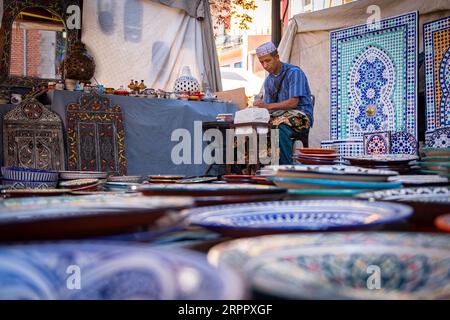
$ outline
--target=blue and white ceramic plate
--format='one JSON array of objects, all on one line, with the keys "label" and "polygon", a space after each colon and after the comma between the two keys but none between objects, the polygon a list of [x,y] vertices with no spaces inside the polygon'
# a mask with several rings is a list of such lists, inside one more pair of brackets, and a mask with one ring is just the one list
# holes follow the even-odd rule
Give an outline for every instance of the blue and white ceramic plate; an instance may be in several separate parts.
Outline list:
[{"label": "blue and white ceramic plate", "polygon": [[426,133],[425,137],[426,142],[426,146],[430,148],[450,148],[450,128],[440,128],[428,133]]},{"label": "blue and white ceramic plate", "polygon": [[303,190],[297,189],[288,190],[289,199],[340,199],[348,197],[352,197],[357,194],[367,191],[368,190],[362,189],[316,189],[318,190],[312,189]]},{"label": "blue and white ceramic plate", "polygon": [[58,178],[58,172],[53,171],[49,171],[37,169],[24,168],[12,167],[2,167],[1,170],[3,177],[8,180],[23,181],[46,182],[57,182]]},{"label": "blue and white ceramic plate", "polygon": [[215,206],[185,210],[183,213],[187,215],[187,221],[192,225],[199,226],[217,231],[224,234],[243,236],[249,235],[304,231],[314,231],[368,228],[403,221],[409,218],[413,210],[407,206],[389,203],[348,200],[307,200],[305,201],[291,201],[265,202],[233,205]]},{"label": "blue and white ceramic plate", "polygon": [[215,265],[226,265],[242,272],[256,291],[273,297],[295,299],[450,299],[450,236],[433,234],[409,233],[381,233],[375,232],[351,233],[330,233],[277,235],[235,240],[217,245],[208,252],[208,260]]},{"label": "blue and white ceramic plate", "polygon": [[389,178],[389,181],[402,183],[404,185],[418,186],[423,185],[442,185],[449,184],[449,179],[445,177],[443,177],[436,175],[397,175],[399,176],[394,176]]},{"label": "blue and white ceramic plate", "polygon": [[69,243],[36,245],[6,246],[0,247],[0,299],[37,299],[41,300],[58,299],[114,300],[135,299],[153,300],[158,299],[168,300],[175,299],[185,300],[198,299],[243,299],[245,293],[242,281],[232,270],[223,267],[217,268],[209,265],[203,255],[186,250],[160,249],[135,244],[91,242]]},{"label": "blue and white ceramic plate", "polygon": [[304,179],[292,178],[272,177],[267,179],[270,181],[274,181],[276,185],[281,188],[292,189],[333,189],[331,188],[340,189],[379,189],[398,188],[402,186],[400,182],[371,182],[349,181],[328,180],[322,179]]}]

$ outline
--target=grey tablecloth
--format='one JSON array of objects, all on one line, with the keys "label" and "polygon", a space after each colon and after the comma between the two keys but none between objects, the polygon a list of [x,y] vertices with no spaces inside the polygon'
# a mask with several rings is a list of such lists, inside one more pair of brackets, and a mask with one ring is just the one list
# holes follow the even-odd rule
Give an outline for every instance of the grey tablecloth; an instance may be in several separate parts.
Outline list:
[{"label": "grey tablecloth", "polygon": [[[109,96],[113,104],[121,105],[124,118],[127,165],[127,174],[132,175],[167,174],[200,175],[204,174],[208,167],[202,160],[202,164],[194,164],[194,125],[194,121],[213,121],[218,113],[235,113],[237,108],[234,104],[222,103],[193,102],[189,101],[158,99],[149,99],[133,97]],[[177,165],[172,162],[171,155],[173,147],[180,141],[171,141],[171,136],[173,131],[181,128],[187,129],[192,136],[191,164],[181,164]],[[66,107],[69,103],[77,102],[81,93],[65,91],[55,91],[52,97],[51,109],[60,115],[65,127],[66,117]],[[0,113],[3,120],[3,115],[14,106],[8,105],[0,105]],[[203,139],[197,135],[195,139]],[[4,151],[2,147],[0,152]],[[3,160],[3,152],[1,159]]]}]

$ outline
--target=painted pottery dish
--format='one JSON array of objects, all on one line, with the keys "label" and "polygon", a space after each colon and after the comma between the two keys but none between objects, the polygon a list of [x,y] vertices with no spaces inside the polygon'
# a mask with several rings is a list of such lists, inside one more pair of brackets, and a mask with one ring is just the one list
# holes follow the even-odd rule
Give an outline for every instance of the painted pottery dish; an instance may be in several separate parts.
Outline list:
[{"label": "painted pottery dish", "polygon": [[13,198],[20,197],[32,197],[53,196],[62,195],[66,194],[71,193],[72,189],[19,189],[15,190],[14,189],[10,190],[1,190],[1,194],[5,197]]},{"label": "painted pottery dish", "polygon": [[111,176],[106,180],[109,182],[118,182],[135,183],[142,183],[144,179],[144,177],[140,176]]},{"label": "painted pottery dish", "polygon": [[312,201],[291,201],[265,202],[233,205],[215,206],[185,210],[183,214],[187,215],[187,220],[191,225],[200,226],[226,235],[237,236],[249,236],[275,233],[309,231],[323,231],[361,229],[365,229],[406,220],[412,214],[412,210],[409,206],[378,202],[373,203],[353,200],[328,200]]},{"label": "painted pottery dish", "polygon": [[304,154],[333,154],[337,153],[337,149],[327,148],[298,148],[295,150],[297,150]]},{"label": "painted pottery dish", "polygon": [[177,184],[187,184],[202,183],[206,183],[214,181],[218,180],[217,179],[217,177],[194,177],[190,178],[186,178],[179,180],[176,181]]},{"label": "painted pottery dish", "polygon": [[91,196],[71,196],[53,197],[8,199],[0,202],[0,240],[23,240],[27,239],[74,238],[115,233],[133,229],[138,226],[149,225],[165,214],[167,210],[175,210],[189,207],[193,205],[193,199],[184,197],[154,197],[106,196],[95,195]]},{"label": "painted pottery dish", "polygon": [[87,179],[105,179],[109,176],[107,172],[86,171],[59,171],[59,175],[60,179],[65,180]]},{"label": "painted pottery dish", "polygon": [[[239,276],[228,267],[215,267],[207,263],[204,255],[183,249],[153,248],[139,244],[114,242],[97,242],[65,242],[55,244],[0,246],[0,277],[2,281],[2,288],[0,292],[0,299],[17,300],[81,300],[152,300],[241,299],[245,298],[245,289]],[[79,280],[74,276],[81,275]]]},{"label": "painted pottery dish", "polygon": [[49,171],[37,169],[22,168],[14,167],[2,167],[1,170],[2,174],[5,179],[10,180],[25,182],[25,181],[38,182],[53,182],[58,180],[58,172],[53,171]]},{"label": "painted pottery dish", "polygon": [[397,175],[399,176],[395,176],[389,177],[389,181],[402,183],[404,185],[418,186],[423,185],[445,185],[449,183],[449,182],[448,178],[439,176],[437,175]]},{"label": "painted pottery dish", "polygon": [[9,189],[18,189],[16,190],[23,189],[52,189],[57,187],[57,180],[53,181],[24,181],[10,180],[4,179],[3,178],[2,183],[4,186],[8,186]]},{"label": "painted pottery dish", "polygon": [[360,193],[367,191],[366,189],[310,189],[302,190],[296,189],[288,190],[288,199],[292,200],[297,199],[311,199],[309,200],[316,199],[335,199],[350,198]]},{"label": "painted pottery dish", "polygon": [[436,217],[443,214],[450,212],[450,187],[419,187],[417,188],[402,188],[398,189],[382,190],[364,193],[361,193],[355,196],[356,198],[374,201],[391,201],[406,204],[414,208],[414,214],[412,217],[411,222],[420,227],[418,228],[432,226]]},{"label": "painted pottery dish", "polygon": [[225,184],[216,184],[211,184],[153,184],[143,185],[137,189],[145,195],[184,195],[200,197],[209,196],[224,196],[239,195],[262,194],[281,194],[286,192],[287,190],[271,186],[261,185],[237,184],[233,184],[229,183]]},{"label": "painted pottery dish", "polygon": [[278,170],[275,176],[278,177],[285,177],[313,179],[343,180],[346,181],[360,181],[381,182],[385,182],[389,177],[396,176],[398,173],[394,171],[364,168],[352,166],[334,165],[329,166],[297,166],[285,167]]},{"label": "painted pottery dish", "polygon": [[437,228],[445,232],[450,233],[450,214],[446,214],[446,215],[439,216],[435,221],[435,224]]},{"label": "painted pottery dish", "polygon": [[99,179],[78,179],[74,180],[71,180],[63,181],[59,183],[59,186],[65,188],[69,188],[73,189],[74,188],[78,188],[91,185],[97,184],[99,181]]},{"label": "painted pottery dish", "polygon": [[387,154],[385,155],[371,155],[352,157],[343,157],[347,160],[353,165],[364,164],[391,164],[408,163],[415,160],[420,159],[414,155],[392,154]]},{"label": "painted pottery dish", "polygon": [[450,236],[425,233],[389,233],[369,232],[363,233],[351,232],[349,233],[321,233],[305,235],[300,234],[278,235],[242,239],[226,242],[213,247],[208,254],[208,260],[215,265],[226,265],[240,271],[249,281],[254,291],[271,297],[296,299],[450,299]]}]

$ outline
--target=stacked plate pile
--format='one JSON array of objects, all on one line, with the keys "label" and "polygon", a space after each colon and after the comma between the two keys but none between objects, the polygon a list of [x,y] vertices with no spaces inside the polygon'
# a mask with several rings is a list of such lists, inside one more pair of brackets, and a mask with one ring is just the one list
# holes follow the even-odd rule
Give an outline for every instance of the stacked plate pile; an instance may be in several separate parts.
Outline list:
[{"label": "stacked plate pile", "polygon": [[223,175],[221,179],[229,183],[255,183],[255,180],[253,180],[254,176],[252,175],[231,174],[230,174],[225,174],[227,175]]},{"label": "stacked plate pile", "polygon": [[421,172],[431,174],[437,174],[444,177],[450,177],[450,148],[426,148],[422,151],[426,154],[419,163],[421,170]]},{"label": "stacked plate pile", "polygon": [[402,184],[398,182],[388,182],[388,179],[398,174],[393,171],[339,165],[333,166],[313,166],[297,165],[295,166],[281,166],[271,180],[274,181],[277,186],[288,189],[291,196],[297,198],[323,198],[352,196],[365,190],[376,189],[400,188]]},{"label": "stacked plate pile", "polygon": [[388,154],[384,155],[370,155],[351,157],[347,157],[343,158],[351,165],[374,169],[390,170],[395,171],[402,174],[410,173],[415,170],[420,168],[417,165],[418,157],[414,155],[392,154]]},{"label": "stacked plate pile", "polygon": [[323,148],[300,148],[296,150],[300,151],[294,155],[294,160],[302,164],[311,165],[328,165],[335,164],[338,157],[337,149],[327,148],[329,149]]},{"label": "stacked plate pile", "polygon": [[219,114],[218,116],[217,114],[216,120],[220,122],[233,122],[234,118],[233,119],[233,114]]},{"label": "stacked plate pile", "polygon": [[60,180],[59,185],[60,188],[67,188],[73,191],[85,192],[100,191],[102,190],[108,176],[108,172],[84,171],[60,171],[59,176]]},{"label": "stacked plate pile", "polygon": [[56,188],[58,181],[58,172],[49,171],[36,169],[22,168],[12,167],[2,167],[1,169],[3,177],[3,185],[11,189],[43,189]]},{"label": "stacked plate pile", "polygon": [[135,192],[135,191],[143,182],[144,178],[141,176],[110,176],[105,184],[104,189],[105,191],[122,192]]},{"label": "stacked plate pile", "polygon": [[176,183],[177,181],[182,179],[186,177],[183,175],[149,175],[148,178],[148,182],[151,183]]}]

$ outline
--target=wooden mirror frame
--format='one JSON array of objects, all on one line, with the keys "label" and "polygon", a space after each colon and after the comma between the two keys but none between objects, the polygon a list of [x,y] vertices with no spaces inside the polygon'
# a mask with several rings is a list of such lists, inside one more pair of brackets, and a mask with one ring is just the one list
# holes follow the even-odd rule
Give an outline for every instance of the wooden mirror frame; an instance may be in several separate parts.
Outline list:
[{"label": "wooden mirror frame", "polygon": [[61,18],[67,33],[66,51],[72,44],[78,40],[81,35],[81,30],[75,29],[71,30],[67,28],[66,21],[70,16],[67,12],[68,5],[76,5],[80,7],[80,16],[82,7],[82,0],[4,0],[4,8],[2,23],[0,27],[0,86],[12,87],[16,86],[23,87],[37,88],[43,83],[47,83],[50,81],[59,81],[64,79],[46,79],[34,77],[20,76],[14,76],[10,75],[11,50],[12,34],[12,29],[14,21],[19,13],[28,8],[37,7],[45,9]]}]

